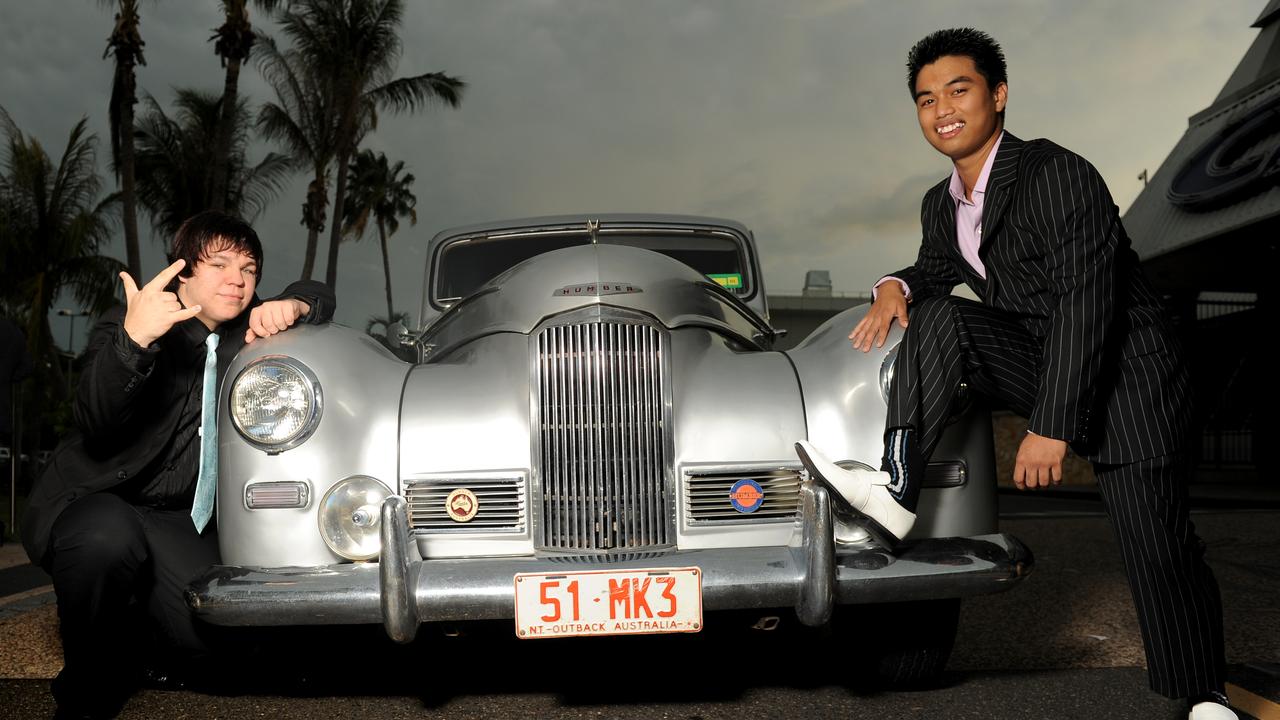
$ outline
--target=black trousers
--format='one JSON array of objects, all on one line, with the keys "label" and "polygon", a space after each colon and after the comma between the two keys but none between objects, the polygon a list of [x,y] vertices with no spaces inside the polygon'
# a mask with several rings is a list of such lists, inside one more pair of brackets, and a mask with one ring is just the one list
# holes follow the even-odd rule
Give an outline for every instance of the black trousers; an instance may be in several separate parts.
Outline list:
[{"label": "black trousers", "polygon": [[59,516],[52,529],[47,569],[52,576],[57,599],[65,665],[52,685],[59,706],[108,713],[118,708],[136,687],[141,654],[148,650],[159,651],[168,662],[198,659],[207,654],[207,646],[182,594],[188,584],[201,569],[218,562],[217,532],[211,529],[197,535],[188,510],[161,510],[135,506],[110,493],[94,493],[76,500]]},{"label": "black trousers", "polygon": [[[1123,558],[1142,633],[1152,689],[1169,697],[1185,697],[1224,689],[1225,671],[1221,601],[1217,582],[1203,558],[1203,546],[1190,520],[1186,485],[1190,466],[1183,455],[1170,455],[1119,465],[1094,464],[1094,470]],[[1029,417],[1036,401],[1043,344],[1006,313],[963,298],[931,298],[912,308],[909,325],[899,349],[890,391],[887,429],[910,427],[918,439],[911,451],[926,459],[937,444],[961,382]],[[907,480],[919,484],[921,472]]]}]

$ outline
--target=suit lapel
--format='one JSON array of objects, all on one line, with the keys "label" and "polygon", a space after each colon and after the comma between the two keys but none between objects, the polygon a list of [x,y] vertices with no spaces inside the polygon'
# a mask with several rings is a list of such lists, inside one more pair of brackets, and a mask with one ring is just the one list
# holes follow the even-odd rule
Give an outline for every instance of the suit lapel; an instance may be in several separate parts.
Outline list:
[{"label": "suit lapel", "polygon": [[979,257],[983,256],[993,237],[998,233],[1012,196],[1024,143],[1018,138],[1007,131],[1002,140],[988,180],[982,215],[982,236],[979,248]]},{"label": "suit lapel", "polygon": [[955,210],[955,201],[948,191],[946,182],[938,186],[932,199],[934,210],[931,214],[934,220],[934,225],[930,229],[934,245],[942,249],[955,262],[964,263],[963,258],[959,251],[956,229]]}]

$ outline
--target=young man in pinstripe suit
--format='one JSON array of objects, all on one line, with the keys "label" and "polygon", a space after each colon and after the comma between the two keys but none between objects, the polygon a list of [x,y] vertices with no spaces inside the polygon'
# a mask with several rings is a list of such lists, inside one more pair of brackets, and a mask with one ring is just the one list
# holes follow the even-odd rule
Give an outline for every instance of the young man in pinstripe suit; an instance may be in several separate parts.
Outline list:
[{"label": "young man in pinstripe suit", "polygon": [[[812,476],[829,487],[835,508],[858,519],[890,547],[912,527],[925,461],[938,441],[961,381],[1029,418],[1029,429],[1017,453],[1013,482],[1021,490],[1059,484],[1068,446],[1092,462],[1124,559],[1142,631],[1152,689],[1168,696],[1189,698],[1192,720],[1235,719],[1226,701],[1220,596],[1187,513],[1185,442],[1191,413],[1187,369],[1162,305],[1142,273],[1113,202],[1098,172],[1084,159],[1046,140],[1023,141],[1003,130],[1008,88],[1003,51],[986,33],[966,28],[933,32],[908,53],[909,85],[925,140],[954,163],[951,176],[928,191],[922,205],[923,240],[916,263],[879,281],[871,310],[849,336],[860,351],[882,346],[894,321],[904,328],[890,394],[882,472],[845,471],[803,442],[797,451]],[[972,302],[949,294],[962,282],[982,300]]]}]

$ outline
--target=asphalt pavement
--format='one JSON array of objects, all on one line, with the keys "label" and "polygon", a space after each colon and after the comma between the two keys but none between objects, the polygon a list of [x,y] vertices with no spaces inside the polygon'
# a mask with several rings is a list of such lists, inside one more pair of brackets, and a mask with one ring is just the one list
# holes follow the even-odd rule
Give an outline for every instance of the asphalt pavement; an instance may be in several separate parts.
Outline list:
[{"label": "asphalt pavement", "polygon": [[[366,718],[442,717],[685,718],[807,717],[930,718],[1182,718],[1186,709],[1147,690],[1136,619],[1110,529],[1095,492],[1070,489],[1064,492],[1000,493],[1002,529],[1022,538],[1036,554],[1036,571],[1013,591],[964,602],[956,647],[941,687],[917,691],[885,691],[849,675],[858,648],[835,648],[786,627],[771,633],[734,628],[692,636],[520,641],[502,624],[467,627],[460,634],[434,627],[411,646],[394,646],[377,628],[293,628],[255,637],[256,650],[220,679],[197,690],[143,690],[130,701],[121,718],[361,717]],[[1193,516],[1222,589],[1232,699],[1259,719],[1280,719],[1280,556],[1277,552],[1280,495],[1255,486],[1238,498],[1236,489],[1198,498]],[[53,709],[47,683],[60,665],[53,596],[46,577],[9,542],[0,548],[0,718],[50,717]]]}]

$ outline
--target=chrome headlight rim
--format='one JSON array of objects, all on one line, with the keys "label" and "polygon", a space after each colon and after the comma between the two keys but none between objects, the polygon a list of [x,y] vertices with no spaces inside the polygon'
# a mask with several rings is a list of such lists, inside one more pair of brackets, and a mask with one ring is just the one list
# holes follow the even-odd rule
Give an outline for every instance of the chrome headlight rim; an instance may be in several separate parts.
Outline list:
[{"label": "chrome headlight rim", "polygon": [[[370,475],[355,474],[344,477],[333,484],[324,494],[318,504],[316,516],[318,532],[328,548],[337,555],[347,560],[357,562],[366,562],[379,558],[382,550],[380,533],[381,515],[381,506],[393,493],[387,484]],[[365,553],[346,552],[337,546],[326,529],[325,525],[331,511],[329,507],[330,501],[336,493],[347,490],[351,485],[366,482],[370,482],[383,492],[383,497],[378,503],[373,515],[373,526],[377,531],[377,547],[373,551]]]},{"label": "chrome headlight rim", "polygon": [[895,365],[901,342],[895,344],[885,355],[880,368],[879,375],[880,388],[882,397],[887,406],[889,399],[889,393],[894,374]]},{"label": "chrome headlight rim", "polygon": [[[307,365],[292,357],[285,355],[274,354],[258,357],[240,370],[229,387],[227,395],[228,413],[236,430],[245,441],[256,448],[274,454],[297,447],[308,440],[317,428],[323,413],[323,394],[321,386],[315,374]],[[266,364],[283,365],[301,375],[312,398],[310,413],[291,437],[279,442],[267,442],[250,434],[237,415],[233,405],[236,388],[247,373]]]}]

